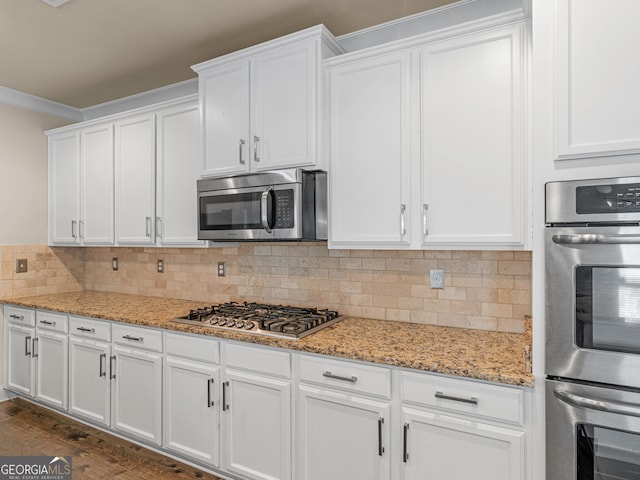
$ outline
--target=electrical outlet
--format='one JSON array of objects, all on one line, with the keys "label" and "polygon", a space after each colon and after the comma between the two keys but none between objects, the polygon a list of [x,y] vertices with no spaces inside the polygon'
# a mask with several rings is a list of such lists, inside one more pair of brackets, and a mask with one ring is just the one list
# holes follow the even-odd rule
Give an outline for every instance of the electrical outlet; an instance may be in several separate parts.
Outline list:
[{"label": "electrical outlet", "polygon": [[444,270],[436,269],[438,270],[430,270],[430,288],[435,289],[444,289]]},{"label": "electrical outlet", "polygon": [[221,277],[225,277],[226,275],[226,262],[218,262],[218,276]]},{"label": "electrical outlet", "polygon": [[114,271],[118,271],[119,269],[119,261],[118,257],[113,257],[112,260],[112,270]]},{"label": "electrical outlet", "polygon": [[28,264],[27,259],[16,259],[16,265],[15,272],[18,273],[24,273],[28,271]]},{"label": "electrical outlet", "polygon": [[157,261],[157,272],[160,273],[164,273],[165,268],[164,261],[160,259],[158,260]]}]

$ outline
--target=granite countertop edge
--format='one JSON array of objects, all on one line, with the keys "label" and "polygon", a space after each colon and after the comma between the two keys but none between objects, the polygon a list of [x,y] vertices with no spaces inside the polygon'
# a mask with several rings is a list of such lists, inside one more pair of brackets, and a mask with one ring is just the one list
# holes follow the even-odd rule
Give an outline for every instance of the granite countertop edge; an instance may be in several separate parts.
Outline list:
[{"label": "granite countertop edge", "polygon": [[194,334],[275,347],[296,351],[332,356],[390,366],[480,380],[521,387],[532,387],[535,381],[531,371],[531,337],[525,334],[466,329],[354,317],[346,317],[341,321],[304,338],[296,340],[196,326],[171,322],[173,318],[185,315],[193,306],[204,306],[207,302],[92,291],[75,292],[14,298],[0,298],[0,303],[61,313]]}]

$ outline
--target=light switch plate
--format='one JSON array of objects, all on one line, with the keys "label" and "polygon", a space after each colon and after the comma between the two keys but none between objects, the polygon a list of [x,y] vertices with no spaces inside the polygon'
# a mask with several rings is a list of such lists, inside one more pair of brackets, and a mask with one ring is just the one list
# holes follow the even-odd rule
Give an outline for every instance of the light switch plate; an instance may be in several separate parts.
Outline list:
[{"label": "light switch plate", "polygon": [[16,265],[15,272],[18,273],[24,273],[28,271],[28,263],[27,259],[16,259]]},{"label": "light switch plate", "polygon": [[439,269],[430,270],[430,288],[435,289],[444,289],[444,270]]}]

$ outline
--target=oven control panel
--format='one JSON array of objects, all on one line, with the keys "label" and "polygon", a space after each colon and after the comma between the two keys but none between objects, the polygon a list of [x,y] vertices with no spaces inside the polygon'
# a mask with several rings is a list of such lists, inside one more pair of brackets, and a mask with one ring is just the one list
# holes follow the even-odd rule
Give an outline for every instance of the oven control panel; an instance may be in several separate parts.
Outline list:
[{"label": "oven control panel", "polygon": [[632,184],[616,184],[602,185],[580,186],[576,188],[576,213],[582,214],[640,212],[640,183],[634,183]]}]

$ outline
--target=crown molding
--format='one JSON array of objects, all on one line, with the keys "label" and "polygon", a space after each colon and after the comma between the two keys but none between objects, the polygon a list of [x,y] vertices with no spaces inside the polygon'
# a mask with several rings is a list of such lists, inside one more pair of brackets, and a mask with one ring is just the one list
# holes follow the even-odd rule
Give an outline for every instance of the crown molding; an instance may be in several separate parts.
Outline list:
[{"label": "crown molding", "polygon": [[75,121],[82,121],[84,118],[82,111],[79,109],[22,92],[5,87],[0,86],[0,103],[59,117]]}]

